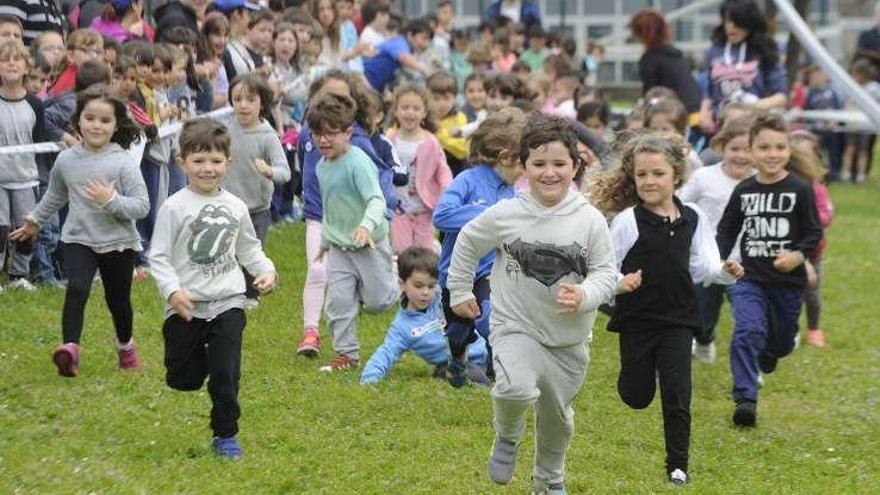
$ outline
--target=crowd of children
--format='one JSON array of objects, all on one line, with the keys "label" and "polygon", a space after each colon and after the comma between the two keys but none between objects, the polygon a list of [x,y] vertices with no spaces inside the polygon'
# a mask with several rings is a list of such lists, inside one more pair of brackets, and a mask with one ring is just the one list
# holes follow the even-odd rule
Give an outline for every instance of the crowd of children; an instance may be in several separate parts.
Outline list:
[{"label": "crowd of children", "polygon": [[[81,369],[84,309],[97,270],[116,331],[119,368],[135,369],[140,362],[132,336],[131,281],[152,276],[166,305],[164,326],[166,383],[176,390],[197,390],[208,379],[215,451],[223,457],[238,458],[238,393],[245,312],[275,287],[277,273],[262,248],[274,220],[305,221],[305,245],[292,247],[307,265],[297,354],[314,358],[321,353],[320,319],[326,320],[334,356],[318,368],[332,373],[361,368],[362,352],[355,325],[359,311],[398,310],[384,342],[363,365],[360,383],[373,384],[385,377],[403,353],[410,349],[434,367],[434,374],[458,388],[471,383],[492,387],[495,438],[487,469],[493,481],[505,485],[512,477],[528,408],[535,408],[536,450],[533,478],[535,493],[565,494],[565,456],[574,428],[573,402],[587,375],[593,326],[600,307],[611,314],[608,329],[620,335],[619,396],[630,408],[646,408],[661,387],[667,478],[676,485],[688,482],[692,354],[700,363],[714,363],[720,308],[728,295],[735,325],[730,349],[735,425],[756,425],[759,382],[796,344],[801,306],[806,303],[809,344],[827,345],[820,326],[823,232],[834,216],[822,166],[824,148],[841,152],[840,178],[864,181],[872,141],[866,134],[848,137],[789,130],[782,117],[739,100],[711,110],[715,135],[704,149],[687,144],[695,121],[673,90],[651,88],[624,122],[612,123],[609,104],[587,80],[596,63],[576,59],[574,40],[501,18],[481,24],[479,40],[454,27],[454,2],[440,1],[435,15],[404,20],[386,0],[269,2],[270,10],[243,0],[215,0],[207,11],[173,3],[156,12],[156,32],[143,18],[144,1],[113,0],[89,23],[64,34],[46,31],[25,48],[19,19],[0,15],[0,147],[52,141],[67,148],[56,154],[0,154],[0,268],[8,257],[6,287],[36,290],[35,283],[63,286],[62,341],[51,356],[61,376],[75,377]],[[840,108],[839,99],[811,68],[807,108]],[[231,105],[226,123],[196,116]],[[184,123],[179,135],[159,132],[174,123]]]}]

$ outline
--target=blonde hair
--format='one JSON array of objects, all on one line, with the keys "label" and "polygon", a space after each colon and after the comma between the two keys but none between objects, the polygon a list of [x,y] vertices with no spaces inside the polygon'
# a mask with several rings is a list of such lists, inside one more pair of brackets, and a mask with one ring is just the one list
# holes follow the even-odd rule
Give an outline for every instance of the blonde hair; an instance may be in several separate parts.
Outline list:
[{"label": "blonde hair", "polygon": [[417,96],[421,99],[424,106],[425,116],[420,124],[422,128],[431,133],[436,132],[437,128],[436,124],[429,118],[429,108],[430,94],[424,85],[412,83],[404,83],[396,88],[394,92],[392,105],[391,109],[393,126],[401,126],[397,120],[396,113],[399,102],[402,97],[407,94],[413,94]]},{"label": "blonde hair", "polygon": [[718,133],[711,139],[710,144],[711,148],[719,153],[727,144],[734,139],[741,136],[748,138],[751,124],[751,117],[739,117],[725,122]]},{"label": "blonde hair", "polygon": [[591,200],[603,213],[614,214],[638,203],[639,199],[635,188],[634,170],[637,154],[658,154],[663,156],[673,169],[674,184],[676,189],[685,181],[687,169],[687,146],[683,139],[678,136],[670,135],[646,134],[642,136],[636,136],[626,145],[621,156],[619,166],[596,176],[591,185]]},{"label": "blonde hair", "polygon": [[[786,168],[792,173],[810,182],[821,181],[827,175],[827,170],[822,164],[823,157],[820,153],[820,142],[818,137],[811,132],[803,130],[792,132],[789,137],[791,157]],[[802,150],[795,145],[800,142],[806,142],[812,145],[813,151],[809,152]]]},{"label": "blonde hair", "polygon": [[525,114],[516,107],[508,107],[488,115],[471,137],[469,163],[486,163],[494,166],[498,164],[501,152],[508,151],[512,157],[516,158],[520,145],[523,129],[526,122]]},{"label": "blonde hair", "polygon": [[19,58],[24,60],[27,66],[28,71],[34,68],[34,64],[29,50],[22,44],[17,41],[7,41],[7,42],[0,44],[0,59],[12,59]]}]

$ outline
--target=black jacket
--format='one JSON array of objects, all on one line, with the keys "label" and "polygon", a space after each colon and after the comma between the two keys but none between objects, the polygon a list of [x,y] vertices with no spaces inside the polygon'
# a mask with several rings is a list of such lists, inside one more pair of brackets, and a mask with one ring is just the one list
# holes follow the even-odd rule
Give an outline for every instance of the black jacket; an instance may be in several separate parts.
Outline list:
[{"label": "black jacket", "polygon": [[164,41],[165,32],[170,29],[177,26],[187,27],[197,34],[199,33],[196,12],[190,7],[178,1],[173,1],[157,9],[154,15],[156,24],[155,35],[156,41]]},{"label": "black jacket", "polygon": [[700,111],[702,96],[699,87],[693,77],[688,63],[684,56],[683,52],[669,45],[661,45],[656,47],[648,48],[639,60],[639,76],[643,83],[643,95],[652,88],[658,86],[666,87],[675,91],[689,113]]}]

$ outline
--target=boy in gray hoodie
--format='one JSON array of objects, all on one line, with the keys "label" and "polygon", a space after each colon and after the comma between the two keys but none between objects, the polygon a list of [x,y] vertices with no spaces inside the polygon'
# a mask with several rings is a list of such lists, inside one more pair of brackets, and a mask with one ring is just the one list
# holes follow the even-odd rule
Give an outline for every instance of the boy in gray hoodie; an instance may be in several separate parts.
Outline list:
[{"label": "boy in gray hoodie", "polygon": [[535,116],[525,127],[519,152],[531,190],[494,205],[463,228],[454,247],[447,285],[453,310],[461,317],[474,318],[480,313],[471,290],[476,262],[491,249],[498,252],[491,274],[492,306],[490,342],[493,348],[496,382],[492,392],[496,437],[488,466],[491,479],[498,484],[507,484],[513,476],[518,443],[524,431],[526,412],[531,405],[535,407],[536,453],[533,474],[535,493],[564,494],[564,459],[574,428],[572,403],[585,379],[589,359],[588,348],[598,305],[614,296],[618,276],[609,231],[603,216],[578,193],[571,190],[572,180],[579,165],[576,136],[569,123],[558,117]]}]

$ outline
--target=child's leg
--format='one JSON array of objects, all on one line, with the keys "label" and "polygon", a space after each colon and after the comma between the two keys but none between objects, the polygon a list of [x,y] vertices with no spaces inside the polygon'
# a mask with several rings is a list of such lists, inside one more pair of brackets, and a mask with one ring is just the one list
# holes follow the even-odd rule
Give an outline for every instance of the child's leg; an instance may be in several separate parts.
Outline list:
[{"label": "child's leg", "polygon": [[7,245],[11,245],[13,242],[8,240],[8,234],[12,225],[11,218],[11,208],[10,206],[11,198],[8,191],[0,186],[0,231],[3,235],[0,238],[0,271],[5,267]]},{"label": "child's leg", "polygon": [[668,474],[678,468],[687,473],[691,418],[690,408],[691,398],[691,369],[690,348],[693,335],[691,329],[673,329],[663,331],[663,336],[659,343],[656,362],[661,392],[666,452],[666,467]]},{"label": "child's leg", "polygon": [[[255,231],[257,237],[260,241],[262,245],[265,245],[265,240],[272,222],[270,210],[266,210],[261,212],[251,212],[250,215]],[[253,286],[254,276],[247,272],[247,270],[242,269],[244,273],[246,286],[245,296],[250,299],[259,299],[259,291]]]},{"label": "child's leg", "polygon": [[524,334],[512,333],[496,337],[494,357],[496,372],[496,381],[491,393],[493,400],[493,420],[497,438],[510,443],[518,443],[525,429],[526,411],[537,399],[540,394],[538,387],[538,378],[533,358],[541,346],[538,342]]},{"label": "child's leg", "polygon": [[207,324],[207,365],[209,377],[208,390],[212,400],[211,425],[215,437],[224,438],[235,436],[238,431],[237,421],[240,416],[240,410],[238,399],[241,359],[242,334],[246,324],[246,314],[240,309],[231,309],[216,317]]},{"label": "child's leg", "polygon": [[207,324],[205,320],[195,318],[188,322],[177,315],[173,315],[165,320],[162,330],[165,345],[164,362],[166,370],[166,383],[172,389],[184,391],[195,391],[201,388],[208,373],[207,356],[205,344],[206,338]]},{"label": "child's leg", "polygon": [[788,355],[794,350],[795,344],[794,340],[798,332],[798,322],[803,301],[803,289],[796,289],[780,286],[772,286],[764,289],[767,301],[767,315],[768,329],[766,347],[761,351],[762,359],[772,362]]},{"label": "child's leg", "polygon": [[659,333],[654,331],[644,332],[623,332],[619,334],[620,357],[621,367],[617,385],[618,393],[625,404],[634,409],[642,409],[648,407],[654,398],[656,387],[656,355],[659,338]]},{"label": "child's leg", "polygon": [[306,249],[308,268],[303,293],[303,326],[317,331],[324,301],[326,285],[326,256],[319,260],[315,260],[320,250],[321,230],[321,223],[314,220],[306,220]]},{"label": "child's leg", "polygon": [[[37,202],[37,195],[38,191],[36,187],[8,190],[10,211],[10,216],[11,224],[14,228],[24,224],[26,216],[35,209]],[[32,257],[32,239],[25,243],[13,242],[10,257],[10,265],[8,268],[8,275],[13,278],[27,278],[30,272],[30,261]]]},{"label": "child's leg", "polygon": [[137,253],[137,266],[145,266],[149,263],[145,255],[149,250],[149,245],[158,208],[158,204],[160,181],[161,165],[149,158],[149,145],[146,146],[141,164],[141,173],[146,186],[150,207],[148,214],[143,218],[136,221],[136,226],[141,239],[143,250]]},{"label": "child's leg", "polygon": [[860,150],[858,154],[858,159],[856,165],[855,175],[858,182],[863,182],[865,179],[868,166],[871,156],[871,150],[867,142],[865,146]]},{"label": "child's leg", "polygon": [[715,284],[707,286],[698,283],[695,288],[696,292],[699,317],[701,324],[701,328],[695,335],[696,341],[700,344],[708,344],[714,341],[716,336],[716,329],[724,299],[725,286]]},{"label": "child's leg", "polygon": [[851,171],[854,166],[856,151],[854,142],[854,138],[852,134],[846,134],[846,143],[843,156],[841,172],[840,176],[841,180],[846,181],[850,180],[851,175]]},{"label": "child's leg", "polygon": [[432,212],[430,211],[413,216],[413,223],[414,245],[426,248],[426,249],[434,250],[434,243],[435,239],[434,234],[434,229],[432,221]]},{"label": "child's leg", "polygon": [[393,250],[395,254],[400,254],[406,249],[414,244],[415,216],[404,213],[396,213],[391,220],[390,225],[390,231]]},{"label": "child's leg", "polygon": [[359,279],[359,290],[364,309],[368,313],[382,312],[390,308],[398,301],[399,293],[396,274],[393,273],[393,268],[391,246],[386,238],[376,243],[375,248],[360,249],[351,253],[350,260],[354,263]]},{"label": "child's leg", "polygon": [[327,254],[328,264],[328,270],[327,297],[325,309],[325,315],[333,342],[334,351],[338,354],[346,354],[355,359],[359,358],[359,346],[356,330],[356,320],[359,302],[358,297],[358,286],[360,282],[356,264],[351,259],[352,253],[332,246]]},{"label": "child's leg", "polygon": [[734,332],[732,338],[730,354],[730,364],[734,382],[733,389],[733,399],[737,402],[744,400],[757,401],[758,355],[766,345],[768,330],[767,314],[768,306],[767,297],[762,286],[752,282],[740,280],[730,288],[730,292],[734,321]]},{"label": "child's leg", "polygon": [[[78,244],[65,244],[63,248],[68,278],[62,317],[63,343],[73,342],[78,344],[82,333],[85,307],[89,297],[98,264],[97,254],[88,247]],[[127,275],[131,278],[130,270]]]},{"label": "child's leg", "polygon": [[105,291],[105,300],[113,320],[118,342],[122,344],[129,342],[132,336],[132,325],[133,315],[130,296],[132,283],[131,273],[134,268],[135,252],[130,250],[116,251],[97,255],[97,261]]},{"label": "child's leg", "polygon": [[586,374],[589,361],[588,349],[583,345],[574,345],[562,348],[550,348],[539,346],[542,353],[534,352],[531,357],[534,366],[540,366],[541,371],[538,379],[540,395],[535,404],[535,433],[536,443],[535,465],[533,475],[537,489],[564,482],[565,464],[565,457],[574,429],[574,413],[572,403],[582,386]]},{"label": "child's leg", "polygon": [[821,260],[812,261],[816,276],[816,286],[811,288],[809,286],[804,293],[804,299],[808,329],[813,330],[820,329],[820,319],[822,306],[821,295],[821,283],[822,279]]}]

